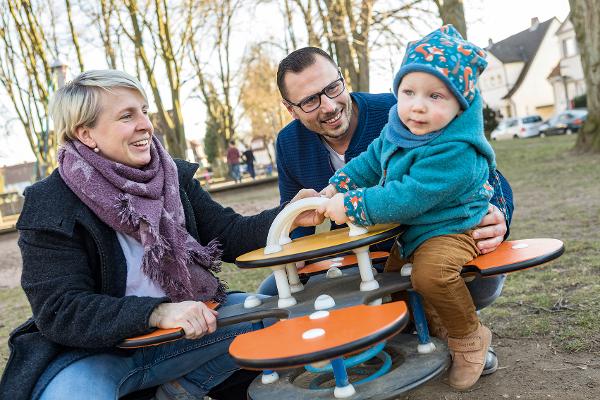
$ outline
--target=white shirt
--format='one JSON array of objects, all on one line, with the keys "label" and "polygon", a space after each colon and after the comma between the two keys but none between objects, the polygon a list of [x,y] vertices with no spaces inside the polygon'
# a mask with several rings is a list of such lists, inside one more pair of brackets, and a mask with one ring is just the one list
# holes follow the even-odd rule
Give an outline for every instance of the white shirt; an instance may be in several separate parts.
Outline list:
[{"label": "white shirt", "polygon": [[342,168],[346,164],[345,160],[345,156],[346,155],[337,153],[327,142],[327,141],[321,138],[325,146],[329,152],[330,159],[333,167],[336,171]]},{"label": "white shirt", "polygon": [[116,232],[118,240],[120,244],[126,259],[127,269],[126,296],[153,297],[165,297],[166,295],[162,288],[143,273],[141,268],[144,251],[142,244],[132,237],[122,233]]}]

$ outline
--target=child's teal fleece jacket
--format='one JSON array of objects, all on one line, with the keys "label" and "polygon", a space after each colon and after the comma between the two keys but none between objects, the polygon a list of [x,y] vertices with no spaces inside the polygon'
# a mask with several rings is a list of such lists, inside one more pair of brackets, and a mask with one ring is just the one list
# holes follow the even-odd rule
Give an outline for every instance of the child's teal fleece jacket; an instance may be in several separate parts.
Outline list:
[{"label": "child's teal fleece jacket", "polygon": [[[390,141],[395,132],[387,124],[383,129],[379,138],[375,139],[364,153],[353,159],[333,176],[329,182],[335,184],[338,192],[345,192],[345,204],[360,204],[364,209],[363,220],[358,219],[356,223],[368,225],[383,223],[400,223],[409,226],[399,240],[404,258],[410,256],[419,245],[429,238],[446,234],[462,233],[476,226],[487,212],[491,189],[487,183],[490,171],[495,169],[494,152],[483,133],[482,98],[478,92],[470,107],[445,127],[442,134],[425,145],[410,149],[402,148]],[[344,174],[348,176],[343,185],[338,184]]]}]

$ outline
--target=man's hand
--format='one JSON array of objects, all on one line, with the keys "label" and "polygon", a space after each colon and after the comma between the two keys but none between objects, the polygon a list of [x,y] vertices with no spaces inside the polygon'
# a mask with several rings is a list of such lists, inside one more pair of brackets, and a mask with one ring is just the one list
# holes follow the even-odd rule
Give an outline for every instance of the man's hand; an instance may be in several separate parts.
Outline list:
[{"label": "man's hand", "polygon": [[330,184],[324,188],[319,194],[324,197],[331,198],[336,194],[338,193],[338,192],[335,186],[331,184]]},{"label": "man's hand", "polygon": [[477,229],[473,231],[472,235],[475,240],[478,240],[477,245],[482,255],[488,253],[496,249],[502,242],[507,231],[506,221],[504,215],[495,205],[489,204],[488,211],[479,224]]},{"label": "man's hand", "polygon": [[216,320],[218,312],[209,308],[203,302],[191,301],[184,301],[179,303],[162,303],[155,308],[150,316],[149,323],[150,326],[164,329],[173,328],[182,328],[185,333],[185,338],[190,339],[197,339],[208,333],[212,333],[217,329]]},{"label": "man's hand", "polygon": [[344,194],[340,193],[337,193],[322,206],[318,210],[321,214],[322,212],[324,216],[329,218],[337,224],[340,225],[348,222],[348,218],[345,211],[344,200]]},{"label": "man's hand", "polygon": [[[291,226],[290,231],[291,231],[300,226],[315,226],[321,224],[324,220],[324,216],[316,210],[307,210],[298,215]],[[292,203],[301,199],[311,197],[319,197],[319,193],[312,189],[301,189],[294,198],[289,202]]]}]

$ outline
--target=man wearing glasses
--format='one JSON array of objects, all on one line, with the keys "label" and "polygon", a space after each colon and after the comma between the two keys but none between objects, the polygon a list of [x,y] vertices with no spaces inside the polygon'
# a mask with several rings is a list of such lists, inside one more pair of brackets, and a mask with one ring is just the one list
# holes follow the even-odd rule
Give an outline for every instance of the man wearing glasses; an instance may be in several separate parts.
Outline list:
[{"label": "man wearing glasses", "polygon": [[[376,94],[349,92],[339,69],[329,55],[319,48],[307,47],[292,52],[280,62],[277,74],[277,82],[283,104],[295,120],[279,131],[276,148],[281,203],[291,200],[301,188],[312,188],[319,191],[326,187],[331,176],[351,159],[367,149],[368,145],[379,136],[382,129],[387,122],[390,108],[397,102],[392,93]],[[494,250],[507,236],[513,208],[511,187],[499,172],[494,186],[495,194],[491,201],[490,210],[473,234],[482,253]],[[504,276],[476,280],[467,284],[478,310],[490,304],[500,295],[504,280]],[[498,361],[492,349],[487,358],[483,375],[492,373],[497,369]],[[274,280],[269,276],[259,288],[259,293],[276,294]],[[295,238],[313,233],[315,228],[298,228],[291,235]]]},{"label": "man wearing glasses", "polygon": [[[391,93],[373,94],[348,91],[339,69],[329,55],[319,48],[307,47],[292,52],[280,62],[277,74],[277,82],[283,104],[295,120],[279,131],[276,146],[280,196],[281,203],[291,200],[302,188],[324,189],[333,173],[354,157],[367,149],[368,145],[379,136],[383,126],[387,123],[389,110],[397,101]],[[513,208],[511,187],[499,173],[499,184],[494,187],[495,195],[491,202],[493,206],[474,233],[475,239],[480,239],[478,246],[483,254],[493,250],[508,236],[508,228]],[[294,233],[296,238],[311,233],[312,228],[298,228]]]}]

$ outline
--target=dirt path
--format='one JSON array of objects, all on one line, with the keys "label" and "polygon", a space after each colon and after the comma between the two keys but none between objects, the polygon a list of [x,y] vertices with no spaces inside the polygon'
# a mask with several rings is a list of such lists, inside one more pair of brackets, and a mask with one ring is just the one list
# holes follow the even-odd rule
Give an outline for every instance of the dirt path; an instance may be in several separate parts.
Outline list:
[{"label": "dirt path", "polygon": [[0,288],[12,288],[20,285],[21,269],[21,257],[17,242],[18,235],[15,231],[14,233],[5,233],[0,235]]},{"label": "dirt path", "polygon": [[465,393],[458,393],[448,386],[444,375],[401,398],[408,400],[438,400],[513,399],[531,400],[552,399],[600,399],[600,357],[583,353],[571,354],[558,353],[544,340],[498,338],[494,336],[493,344],[500,360],[500,367],[494,374],[481,378],[474,388]]}]

